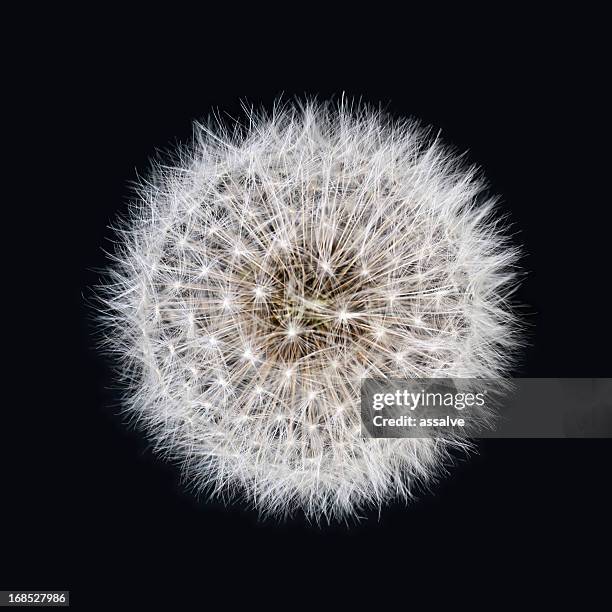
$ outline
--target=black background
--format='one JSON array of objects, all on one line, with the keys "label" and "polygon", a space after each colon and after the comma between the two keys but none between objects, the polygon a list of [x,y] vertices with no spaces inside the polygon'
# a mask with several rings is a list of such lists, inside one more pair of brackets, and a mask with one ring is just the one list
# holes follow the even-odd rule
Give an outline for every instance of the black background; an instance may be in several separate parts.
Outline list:
[{"label": "black background", "polygon": [[480,442],[478,454],[451,467],[449,475],[411,506],[393,505],[367,515],[356,525],[312,526],[299,517],[282,523],[261,519],[239,503],[229,506],[197,499],[180,484],[180,470],[153,456],[144,437],[123,425],[109,367],[93,348],[87,288],[96,282],[111,235],[107,226],[130,198],[129,182],[145,170],[154,151],[190,139],[192,121],[218,110],[240,117],[240,100],[269,107],[275,98],[306,94],[326,99],[343,93],[385,106],[394,116],[415,116],[443,130],[443,136],[483,167],[524,249],[524,279],[516,298],[528,326],[528,345],[513,375],[531,377],[610,377],[610,206],[602,41],[597,15],[548,13],[479,15],[468,30],[453,19],[442,29],[439,14],[426,17],[389,13],[331,22],[329,13],[287,14],[284,22],[268,21],[268,30],[240,13],[221,17],[186,15],[158,29],[143,17],[92,13],[43,15],[14,66],[32,134],[22,138],[16,166],[28,164],[5,236],[13,249],[9,267],[26,286],[8,300],[6,348],[17,371],[4,382],[15,393],[3,409],[21,423],[3,432],[2,488],[0,588],[71,589],[74,609],[118,609],[119,596],[128,610],[159,601],[165,609],[212,606],[212,596],[230,605],[242,599],[276,601],[281,590],[291,590],[294,602],[329,602],[333,590],[348,607],[351,596],[374,592],[380,604],[390,595],[409,605],[417,591],[439,597],[446,589],[424,590],[425,581],[464,577],[456,597],[494,582],[503,594],[526,582],[545,594],[568,590],[578,568],[589,568],[589,592],[606,570],[610,538],[610,440],[489,440]]}]

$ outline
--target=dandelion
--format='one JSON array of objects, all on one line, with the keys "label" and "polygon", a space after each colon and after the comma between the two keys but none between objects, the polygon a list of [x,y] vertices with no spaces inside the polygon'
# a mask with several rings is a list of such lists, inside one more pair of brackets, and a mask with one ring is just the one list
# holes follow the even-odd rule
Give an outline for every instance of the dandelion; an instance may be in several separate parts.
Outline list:
[{"label": "dandelion", "polygon": [[126,388],[126,411],[146,428],[161,450],[182,460],[194,485],[228,498],[240,492],[260,511],[280,515],[300,509],[312,519],[355,517],[361,508],[411,496],[415,486],[436,475],[457,439],[364,439],[360,429],[360,385],[364,377],[491,378],[506,375],[517,340],[516,321],[507,303],[514,286],[516,250],[509,245],[478,169],[466,166],[428,130],[411,121],[395,121],[368,107],[309,103],[276,107],[272,114],[250,113],[247,127],[230,130],[220,125],[197,125],[193,144],[179,153],[173,164],[158,164],[141,188],[127,220],[119,226],[121,238],[102,294],[106,345],[120,360]]}]

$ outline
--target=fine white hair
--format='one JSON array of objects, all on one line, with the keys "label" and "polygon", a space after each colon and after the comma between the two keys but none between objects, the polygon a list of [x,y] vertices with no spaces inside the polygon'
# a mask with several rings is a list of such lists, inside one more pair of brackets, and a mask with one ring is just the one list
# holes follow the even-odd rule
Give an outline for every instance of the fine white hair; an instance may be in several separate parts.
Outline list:
[{"label": "fine white hair", "polygon": [[372,439],[361,436],[360,387],[363,378],[494,378],[506,376],[517,341],[517,323],[508,302],[515,285],[516,248],[512,247],[478,168],[468,166],[430,130],[411,120],[394,120],[377,110],[343,101],[336,105],[310,101],[275,106],[272,113],[249,111],[246,123],[229,128],[220,123],[196,124],[192,144],[176,152],[171,161],[156,162],[125,219],[116,226],[119,238],[102,292],[104,345],[120,359],[127,413],[146,429],[159,449],[184,464],[192,485],[227,498],[240,492],[261,512],[282,515],[300,509],[313,520],[356,517],[361,509],[412,496],[416,486],[438,475],[451,448],[469,444],[459,439]]}]

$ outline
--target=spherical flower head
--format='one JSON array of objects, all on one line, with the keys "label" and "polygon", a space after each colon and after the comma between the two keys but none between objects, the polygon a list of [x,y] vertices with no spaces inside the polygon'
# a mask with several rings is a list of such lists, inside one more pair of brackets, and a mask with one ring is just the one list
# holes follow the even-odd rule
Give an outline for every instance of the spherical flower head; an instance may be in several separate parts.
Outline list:
[{"label": "spherical flower head", "polygon": [[299,509],[312,519],[355,517],[361,508],[411,496],[415,485],[437,475],[450,448],[465,443],[457,439],[372,439],[361,436],[360,389],[363,378],[492,378],[505,375],[516,341],[516,321],[507,304],[513,285],[516,250],[510,247],[494,214],[495,200],[484,195],[485,185],[477,169],[465,167],[459,157],[414,121],[394,121],[368,107],[309,103],[276,107],[271,115],[251,113],[247,125],[231,131],[220,125],[196,125],[194,141],[169,163],[157,164],[119,230],[121,238],[104,292],[106,344],[120,359],[126,386],[126,409],[146,428],[161,450],[182,460],[194,485],[226,497],[241,492],[261,511],[280,515]]}]

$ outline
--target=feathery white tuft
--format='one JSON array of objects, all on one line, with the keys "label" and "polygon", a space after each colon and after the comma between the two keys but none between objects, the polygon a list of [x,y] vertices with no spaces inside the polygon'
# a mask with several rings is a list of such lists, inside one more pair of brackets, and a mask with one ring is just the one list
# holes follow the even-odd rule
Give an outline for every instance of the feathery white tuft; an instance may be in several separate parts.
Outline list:
[{"label": "feathery white tuft", "polygon": [[493,210],[495,200],[484,196],[484,180],[428,131],[409,121],[393,122],[384,115],[362,106],[308,104],[277,107],[271,115],[250,113],[248,126],[230,132],[221,125],[197,125],[193,144],[178,154],[173,166],[158,163],[148,181],[143,181],[129,217],[119,228],[121,238],[104,292],[106,344],[121,360],[128,412],[145,426],[161,450],[184,461],[193,484],[226,497],[241,491],[262,511],[280,515],[298,508],[314,519],[355,516],[362,507],[411,496],[414,486],[438,474],[448,450],[462,441],[421,439],[363,439],[360,430],[360,380],[365,377],[497,377],[506,374],[516,342],[516,321],[506,302],[513,288],[517,251],[509,246]]}]

